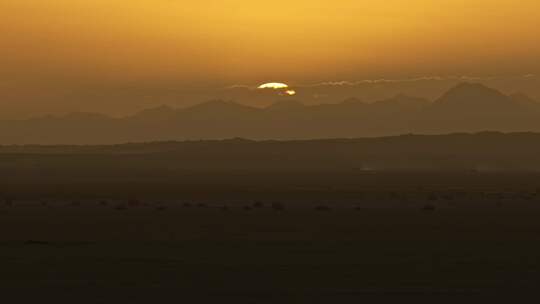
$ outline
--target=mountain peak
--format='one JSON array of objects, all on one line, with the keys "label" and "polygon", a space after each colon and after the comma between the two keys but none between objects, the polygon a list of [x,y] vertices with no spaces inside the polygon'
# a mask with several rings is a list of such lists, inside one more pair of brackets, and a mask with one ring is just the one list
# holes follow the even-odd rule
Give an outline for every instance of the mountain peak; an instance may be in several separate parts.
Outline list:
[{"label": "mountain peak", "polygon": [[165,120],[171,118],[175,114],[177,110],[171,106],[165,105],[161,105],[156,107],[145,109],[136,113],[128,118],[133,120],[144,121],[158,121]]},{"label": "mountain peak", "polygon": [[481,83],[469,82],[464,81],[466,82],[461,82],[455,85],[451,90],[470,90],[474,89],[481,90],[495,90]]},{"label": "mountain peak", "polygon": [[495,112],[500,111],[515,110],[517,104],[508,96],[497,90],[481,84],[464,82],[457,85],[449,90],[433,103],[434,106],[445,110],[468,111],[474,111]]},{"label": "mountain peak", "polygon": [[414,105],[421,104],[425,104],[429,102],[427,99],[422,98],[408,95],[404,94],[398,94],[393,97],[389,98],[385,100],[379,101],[377,102],[385,102],[403,104],[416,104]]},{"label": "mountain peak", "polygon": [[508,97],[496,89],[494,89],[489,87],[482,84],[478,83],[463,82],[458,84],[446,92],[443,97],[458,97],[462,98],[467,97],[478,97],[482,98],[491,97],[499,98],[504,97]]},{"label": "mountain peak", "polygon": [[186,109],[191,109],[220,108],[239,108],[248,107],[241,104],[232,101],[228,101],[217,99],[213,100],[211,100],[197,104],[191,107],[190,107]]},{"label": "mountain peak", "polygon": [[301,109],[305,107],[306,106],[302,103],[298,101],[294,100],[282,100],[274,103],[267,107],[266,106],[266,110],[275,111],[285,111]]},{"label": "mountain peak", "polygon": [[181,112],[185,115],[189,115],[191,117],[226,117],[250,117],[250,114],[260,111],[260,109],[230,101],[216,100],[211,100],[185,109]]},{"label": "mountain peak", "polygon": [[142,110],[135,115],[144,114],[159,113],[163,113],[174,112],[175,110],[176,109],[168,105],[160,105],[160,106],[149,108]]},{"label": "mountain peak", "polygon": [[90,112],[72,112],[62,115],[48,115],[40,117],[36,117],[36,119],[55,120],[77,121],[92,120],[96,121],[101,120],[108,120],[112,119],[111,117],[103,114]]}]

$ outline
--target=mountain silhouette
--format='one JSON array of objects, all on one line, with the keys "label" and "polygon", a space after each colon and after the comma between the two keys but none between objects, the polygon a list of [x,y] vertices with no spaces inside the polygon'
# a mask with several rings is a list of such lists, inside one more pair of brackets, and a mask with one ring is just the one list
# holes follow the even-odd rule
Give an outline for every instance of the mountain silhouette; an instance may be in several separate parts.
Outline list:
[{"label": "mountain silhouette", "polygon": [[274,103],[267,107],[266,106],[266,110],[271,111],[296,111],[304,109],[306,106],[302,103],[298,101],[294,100],[282,100]]},{"label": "mountain silhouette", "polygon": [[476,132],[485,131],[506,131],[510,132],[538,130],[539,125],[536,121],[539,114],[530,111],[536,102],[523,95],[510,96],[504,94],[497,90],[475,83],[462,83],[450,89],[423,111],[415,125],[414,130],[424,133]]},{"label": "mountain silhouette", "polygon": [[524,108],[530,111],[540,112],[540,103],[539,103],[533,99],[526,95],[522,93],[515,93],[508,96],[513,100],[513,102],[520,104],[522,108]]},{"label": "mountain silhouette", "polygon": [[135,114],[129,117],[129,120],[135,121],[146,122],[158,122],[167,121],[173,119],[176,113],[175,109],[171,107],[166,105],[162,105],[154,108],[146,109]]},{"label": "mountain silhouette", "polygon": [[470,83],[462,83],[448,91],[442,96],[434,102],[431,108],[436,111],[444,111],[450,114],[469,115],[469,114],[480,115],[497,115],[502,112],[506,113],[510,112],[514,112],[522,110],[510,97],[496,90],[480,84]]},{"label": "mountain silhouette", "polygon": [[210,118],[220,118],[220,119],[228,117],[229,118],[241,118],[245,115],[255,115],[262,110],[260,109],[244,105],[229,101],[214,100],[200,104],[194,106],[186,109],[180,112],[185,116],[190,116],[195,119]]},{"label": "mountain silhouette", "polygon": [[0,144],[110,144],[128,142],[238,138],[261,139],[302,139],[372,137],[413,133],[428,134],[463,132],[499,131],[507,132],[540,131],[540,104],[523,94],[506,95],[499,91],[480,84],[462,83],[445,92],[441,97],[432,102],[421,98],[403,95],[373,102],[367,102],[354,98],[335,104],[305,105],[295,100],[282,100],[266,108],[257,108],[229,101],[214,100],[186,108],[175,109],[166,105],[144,110],[133,115],[121,118],[114,118],[99,114],[87,113],[74,113],[61,116],[47,116],[24,120],[0,121]]}]

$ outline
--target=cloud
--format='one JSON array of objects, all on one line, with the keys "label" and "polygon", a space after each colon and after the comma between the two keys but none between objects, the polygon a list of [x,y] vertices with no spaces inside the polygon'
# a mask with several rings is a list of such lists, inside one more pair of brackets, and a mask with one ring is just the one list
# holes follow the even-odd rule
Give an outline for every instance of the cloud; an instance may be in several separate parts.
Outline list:
[{"label": "cloud", "polygon": [[298,85],[300,87],[335,86],[353,86],[367,84],[394,83],[407,83],[411,82],[434,81],[486,81],[498,79],[513,78],[527,78],[538,77],[534,74],[526,74],[528,75],[510,76],[426,76],[413,78],[395,79],[370,79],[355,81],[334,81],[324,82],[312,84],[308,84]]},{"label": "cloud", "polygon": [[[409,83],[431,81],[469,81],[484,82],[482,81],[521,79],[519,78],[527,79],[539,77],[535,74],[527,74],[523,75],[503,76],[469,76],[465,75],[459,76],[426,76],[410,78],[394,79],[368,79],[353,81],[347,80],[322,82],[316,83],[311,83],[294,85],[294,87],[305,88],[309,88],[331,86],[348,86],[350,87],[368,84],[390,84]],[[255,89],[259,86],[257,85],[234,84],[225,88],[228,89],[235,89],[239,88],[248,89]]]}]

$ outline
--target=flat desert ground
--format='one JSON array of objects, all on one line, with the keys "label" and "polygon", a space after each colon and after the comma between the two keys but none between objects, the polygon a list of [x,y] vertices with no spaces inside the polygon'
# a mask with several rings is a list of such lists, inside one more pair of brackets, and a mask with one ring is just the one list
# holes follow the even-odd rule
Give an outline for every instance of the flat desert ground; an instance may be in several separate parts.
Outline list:
[{"label": "flat desert ground", "polygon": [[353,303],[363,300],[423,300],[450,301],[489,296],[511,296],[535,293],[540,269],[540,175],[513,173],[339,173],[234,175],[160,181],[102,182],[49,182],[35,183],[5,180],[2,185],[6,198],[0,208],[0,287],[7,299],[80,303],[137,303],[166,302],[173,299],[190,303]]}]

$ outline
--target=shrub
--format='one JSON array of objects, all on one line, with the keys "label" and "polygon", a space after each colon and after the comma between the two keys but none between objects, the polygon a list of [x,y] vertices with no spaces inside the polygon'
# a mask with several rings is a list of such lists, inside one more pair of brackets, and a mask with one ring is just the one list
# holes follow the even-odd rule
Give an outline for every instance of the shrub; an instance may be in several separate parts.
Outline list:
[{"label": "shrub", "polygon": [[158,205],[155,209],[157,211],[163,211],[167,210],[167,206],[162,205]]},{"label": "shrub", "polygon": [[423,209],[425,211],[432,212],[436,210],[436,206],[432,204],[428,204],[424,206]]},{"label": "shrub", "polygon": [[323,212],[327,212],[333,210],[330,207],[322,205],[318,206],[316,206],[315,209],[317,211]]},{"label": "shrub", "polygon": [[141,206],[141,202],[139,200],[135,199],[130,199],[128,202],[128,206],[133,207],[137,207]]},{"label": "shrub", "polygon": [[117,211],[123,211],[128,209],[126,205],[124,204],[120,204],[116,206],[113,208]]},{"label": "shrub", "polygon": [[285,210],[285,206],[281,203],[277,202],[273,202],[271,206],[273,210],[277,211],[281,211]]},{"label": "shrub", "polygon": [[5,205],[9,207],[13,207],[14,203],[14,200],[10,198],[6,198],[8,199],[5,199]]}]

